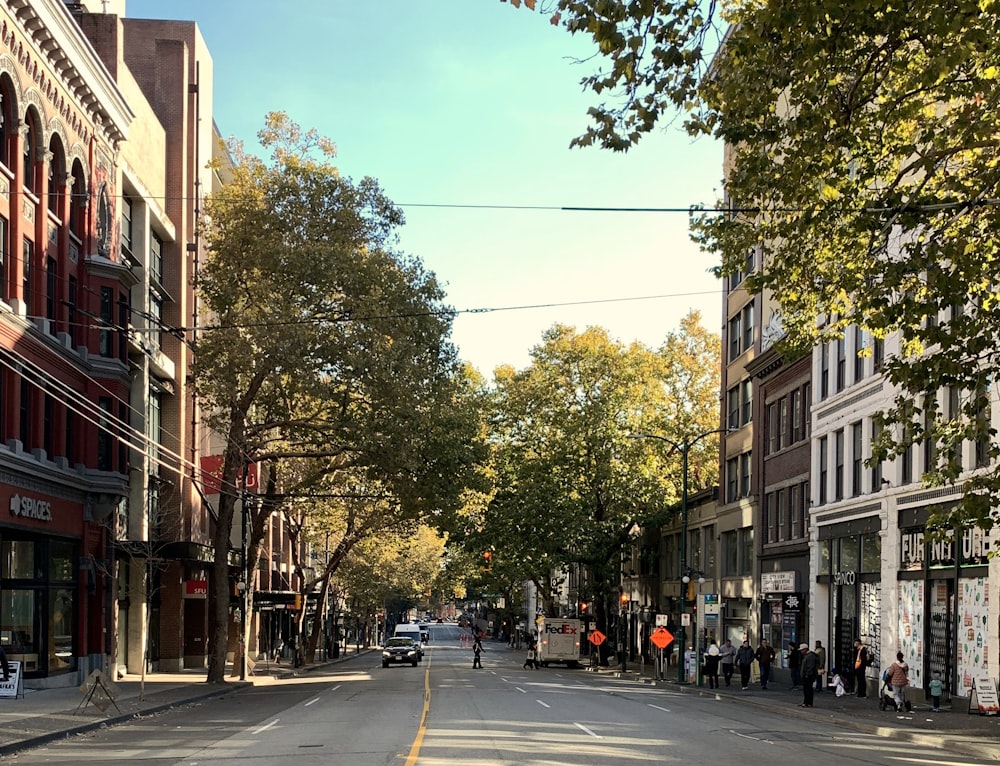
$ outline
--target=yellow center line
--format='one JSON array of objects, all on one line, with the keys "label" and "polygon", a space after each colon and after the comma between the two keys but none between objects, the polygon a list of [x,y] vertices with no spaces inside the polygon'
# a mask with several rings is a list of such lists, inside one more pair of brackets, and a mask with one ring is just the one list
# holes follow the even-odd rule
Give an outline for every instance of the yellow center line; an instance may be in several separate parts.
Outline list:
[{"label": "yellow center line", "polygon": [[431,691],[429,678],[430,666],[432,659],[432,652],[428,656],[424,682],[424,701],[418,730],[408,755],[405,766],[415,766],[419,755],[420,748],[426,732],[427,715],[429,710]]}]

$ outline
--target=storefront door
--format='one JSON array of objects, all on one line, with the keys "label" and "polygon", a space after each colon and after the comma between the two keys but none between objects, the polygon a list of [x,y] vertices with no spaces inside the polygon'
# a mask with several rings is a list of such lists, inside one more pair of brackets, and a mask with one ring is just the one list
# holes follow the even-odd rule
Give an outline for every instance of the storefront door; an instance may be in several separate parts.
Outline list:
[{"label": "storefront door", "polygon": [[955,593],[953,579],[946,580],[933,580],[929,581],[928,610],[930,617],[928,629],[928,650],[926,654],[927,668],[927,679],[938,677],[944,684],[946,690],[950,692],[953,675],[954,655],[953,638],[955,634],[953,622]]}]

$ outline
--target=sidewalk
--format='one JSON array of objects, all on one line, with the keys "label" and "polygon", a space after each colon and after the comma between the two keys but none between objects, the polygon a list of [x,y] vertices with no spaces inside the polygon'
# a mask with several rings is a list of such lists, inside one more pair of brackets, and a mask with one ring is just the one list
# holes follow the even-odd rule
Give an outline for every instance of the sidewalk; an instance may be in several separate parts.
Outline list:
[{"label": "sidewalk", "polygon": [[220,685],[205,684],[206,670],[192,670],[175,673],[154,673],[146,675],[142,700],[139,699],[141,680],[138,675],[127,675],[114,683],[119,693],[113,704],[108,701],[103,712],[92,703],[81,706],[85,696],[78,686],[39,690],[25,689],[23,698],[0,698],[0,760],[22,750],[81,733],[153,714],[173,707],[229,694],[251,686],[306,673],[367,654],[371,649],[358,653],[353,652],[342,654],[338,659],[321,661],[294,670],[287,662],[280,665],[259,663],[252,678],[242,681],[230,677],[230,669],[227,665],[227,683]]},{"label": "sidewalk", "polygon": [[728,688],[722,679],[718,690],[681,684],[676,679],[676,668],[663,680],[654,680],[652,667],[647,664],[644,674],[640,674],[639,667],[630,663],[625,674],[617,667],[600,668],[597,672],[677,691],[716,698],[727,703],[749,705],[801,718],[920,745],[990,760],[1000,760],[1000,716],[981,716],[975,713],[951,713],[947,702],[939,713],[932,713],[929,702],[923,701],[922,690],[913,690],[908,697],[913,706],[912,713],[897,714],[894,709],[879,710],[877,694],[861,698],[854,695],[836,696],[832,689],[815,694],[814,708],[808,709],[799,707],[803,700],[802,692],[772,681],[764,691],[755,683],[746,692],[740,689],[738,676]]}]

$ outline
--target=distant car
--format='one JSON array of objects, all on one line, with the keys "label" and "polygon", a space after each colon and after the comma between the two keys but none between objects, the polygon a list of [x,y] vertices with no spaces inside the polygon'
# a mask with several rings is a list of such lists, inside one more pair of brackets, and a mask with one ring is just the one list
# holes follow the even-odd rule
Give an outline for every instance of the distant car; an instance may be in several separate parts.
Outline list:
[{"label": "distant car", "polygon": [[409,637],[401,636],[395,636],[387,640],[382,652],[382,667],[387,668],[392,663],[408,663],[415,668],[420,660],[421,651],[419,644]]},{"label": "distant car", "polygon": [[395,626],[393,637],[405,637],[410,638],[418,645],[419,651],[419,658],[422,660],[424,652],[424,645],[428,637],[425,631],[421,630],[419,624],[399,624]]}]

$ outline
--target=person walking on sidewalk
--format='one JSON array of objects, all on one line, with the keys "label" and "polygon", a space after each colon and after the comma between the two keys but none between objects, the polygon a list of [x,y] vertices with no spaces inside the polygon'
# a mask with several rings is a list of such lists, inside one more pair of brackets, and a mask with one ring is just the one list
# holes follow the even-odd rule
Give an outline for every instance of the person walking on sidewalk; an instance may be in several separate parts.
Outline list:
[{"label": "person walking on sidewalk", "polygon": [[853,673],[855,682],[855,688],[856,696],[860,698],[867,697],[867,686],[866,669],[871,663],[870,653],[864,643],[859,636],[854,643],[854,650],[855,656]]},{"label": "person walking on sidewalk", "polygon": [[749,640],[744,640],[741,646],[736,653],[735,660],[740,672],[742,690],[747,690],[749,686],[751,672],[751,668],[754,658],[754,652],[749,643]]},{"label": "person walking on sidewalk", "polygon": [[798,690],[802,683],[800,670],[802,662],[802,654],[799,646],[793,642],[789,642],[787,649],[787,657],[792,683],[791,690]]},{"label": "person walking on sidewalk", "polygon": [[708,680],[710,689],[719,689],[719,680],[720,650],[714,641],[704,653],[704,675]]},{"label": "person walking on sidewalk", "polygon": [[816,692],[822,692],[824,689],[824,684],[826,669],[826,650],[822,645],[822,640],[816,640],[815,643],[814,653],[816,654],[818,667],[817,670],[817,676],[815,684]]},{"label": "person walking on sidewalk", "polygon": [[732,641],[728,638],[720,649],[719,656],[722,673],[727,687],[731,685],[731,680],[734,673],[736,650],[732,645]]},{"label": "person walking on sidewalk", "polygon": [[892,687],[893,695],[896,705],[897,712],[903,712],[908,709],[905,697],[905,688],[909,685],[908,676],[908,664],[904,661],[902,652],[896,652],[896,660],[888,669],[888,682]]},{"label": "person walking on sidewalk", "polygon": [[818,658],[816,654],[810,650],[807,643],[802,643],[799,647],[799,652],[801,656],[801,674],[803,697],[802,707],[811,708],[813,707],[815,689],[815,683],[818,672]]},{"label": "person walking on sidewalk", "polygon": [[766,639],[762,639],[755,655],[760,668],[760,680],[762,689],[766,691],[768,681],[770,677],[771,666],[775,658],[775,654],[774,650],[768,643]]}]

